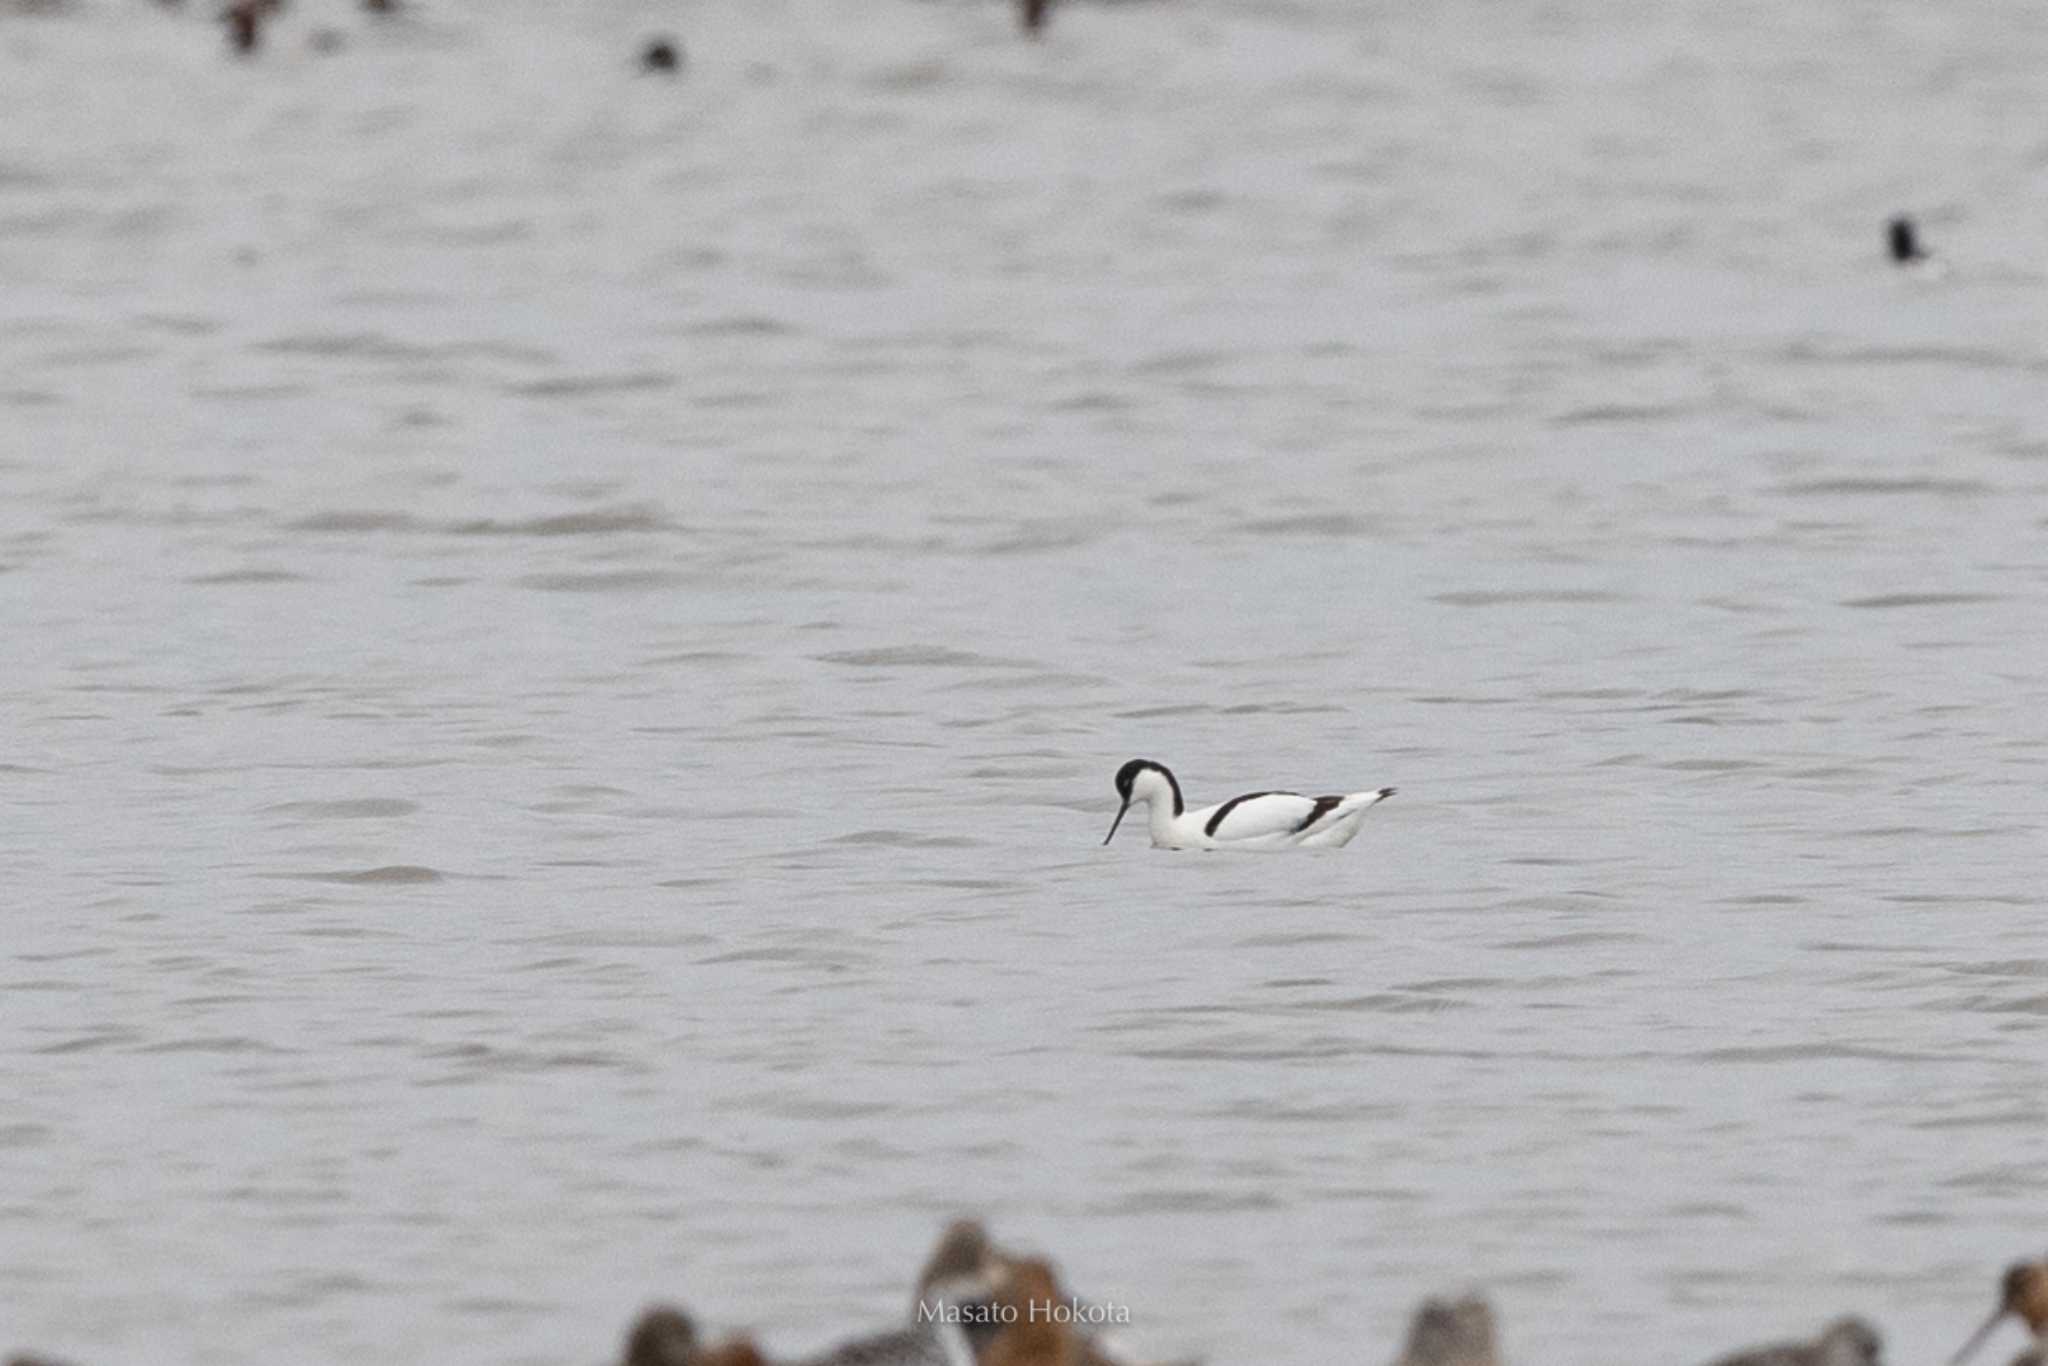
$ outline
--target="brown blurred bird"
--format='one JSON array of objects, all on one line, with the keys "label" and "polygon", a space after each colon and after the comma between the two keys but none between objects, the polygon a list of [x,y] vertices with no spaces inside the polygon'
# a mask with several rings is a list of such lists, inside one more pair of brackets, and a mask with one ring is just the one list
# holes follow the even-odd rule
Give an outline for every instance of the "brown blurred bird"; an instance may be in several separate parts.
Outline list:
[{"label": "brown blurred bird", "polygon": [[262,21],[274,8],[262,0],[237,0],[223,11],[222,16],[228,27],[230,44],[238,54],[247,55],[253,53],[260,43]]},{"label": "brown blurred bird", "polygon": [[643,1313],[628,1338],[622,1366],[767,1366],[766,1360],[751,1342],[739,1338],[713,1349],[699,1346],[694,1324],[686,1314],[669,1306],[657,1306]]},{"label": "brown blurred bird", "polygon": [[1020,0],[1020,16],[1022,27],[1027,34],[1035,36],[1042,30],[1049,16],[1052,0]]},{"label": "brown blurred bird", "polygon": [[[983,1224],[963,1217],[948,1225],[918,1276],[913,1319],[949,1303],[970,1308],[991,1303],[1001,1310],[1007,1295],[1019,1314],[1028,1317],[1028,1305],[1035,1299],[1041,1303],[1040,1318],[1051,1317],[1043,1302],[1054,1297],[1061,1307],[1057,1349],[1051,1336],[1023,1342],[1013,1339],[1008,1352],[1063,1350],[1072,1352],[1075,1366],[1130,1366],[1111,1352],[1086,1323],[1087,1306],[1058,1289],[1056,1280],[1049,1291],[1044,1285],[1019,1289],[1019,1278],[1029,1266],[1051,1275],[1049,1264],[1026,1260],[994,1243]],[[999,1333],[981,1313],[969,1312],[964,1332],[980,1366],[990,1366],[988,1353]],[[1023,1356],[1018,1360],[1037,1364],[1039,1357]],[[1055,1355],[1044,1359],[1049,1362],[1066,1360]]]},{"label": "brown blurred bird", "polygon": [[1412,1319],[1406,1344],[1396,1366],[1497,1366],[1498,1360],[1493,1315],[1485,1298],[1474,1294],[1454,1302],[1427,1298]]},{"label": "brown blurred bird", "polygon": [[975,1220],[963,1218],[954,1221],[946,1227],[917,1278],[913,1313],[932,1299],[961,1293],[988,1292],[1004,1274],[1006,1259],[997,1252],[982,1224]]},{"label": "brown blurred bird", "polygon": [[1084,1366],[1084,1345],[1070,1323],[1059,1318],[1063,1311],[1070,1313],[1070,1301],[1062,1294],[1049,1264],[1036,1258],[1013,1261],[996,1296],[1004,1311],[1004,1325],[980,1357],[980,1366]]},{"label": "brown blurred bird", "polygon": [[1869,1323],[1859,1317],[1843,1317],[1832,1322],[1813,1341],[1772,1344],[1716,1359],[1710,1366],[1879,1366],[1882,1348],[1880,1336]]},{"label": "brown blurred bird", "polygon": [[2048,1262],[2013,1263],[2004,1274],[1998,1303],[1990,1316],[1951,1359],[1951,1366],[1956,1366],[1976,1351],[1999,1323],[2009,1315],[2020,1318],[2037,1339],[2037,1345],[2021,1358],[2032,1357],[2039,1360],[2048,1353]]}]

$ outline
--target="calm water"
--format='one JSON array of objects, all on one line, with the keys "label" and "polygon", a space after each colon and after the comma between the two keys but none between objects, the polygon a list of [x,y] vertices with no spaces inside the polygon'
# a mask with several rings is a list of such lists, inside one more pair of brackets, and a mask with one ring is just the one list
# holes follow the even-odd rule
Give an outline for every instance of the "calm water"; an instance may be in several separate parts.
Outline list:
[{"label": "calm water", "polygon": [[[1035,47],[994,3],[433,3],[379,30],[339,0],[296,0],[259,62],[234,63],[205,11],[83,0],[55,16],[0,8],[0,697],[0,1339],[102,1363],[594,1363],[645,1299],[669,1295],[790,1351],[894,1319],[939,1222],[972,1209],[1132,1315],[1131,1345],[1252,1366],[1385,1359],[1422,1293],[1478,1282],[1496,1295],[1515,1363],[1682,1362],[1859,1310],[1907,1363],[1951,1349],[1990,1303],[1999,1266],[2042,1245],[2037,1160],[2048,1098],[2048,932],[2041,915],[2048,744],[2048,135],[2039,116],[2048,16],[2019,0],[1362,5],[1332,0],[1073,7]],[[1135,828],[1104,850],[1113,770],[1135,754],[1170,762],[1200,801],[1259,786],[1402,788],[1342,853],[1264,859],[1153,853]],[[1879,259],[1882,219],[1904,208],[1957,264],[1946,283],[1912,283]],[[635,77],[637,43],[672,23],[691,48],[682,82]]]}]

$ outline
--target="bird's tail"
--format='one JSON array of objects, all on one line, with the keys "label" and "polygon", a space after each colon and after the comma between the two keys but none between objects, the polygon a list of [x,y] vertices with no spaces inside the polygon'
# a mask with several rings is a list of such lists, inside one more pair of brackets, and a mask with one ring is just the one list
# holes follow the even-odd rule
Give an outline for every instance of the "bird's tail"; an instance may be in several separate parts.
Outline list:
[{"label": "bird's tail", "polygon": [[1305,842],[1321,847],[1342,848],[1357,834],[1363,823],[1363,816],[1368,808],[1394,795],[1396,790],[1390,787],[1370,791],[1347,794],[1339,800],[1318,833],[1310,835]]}]

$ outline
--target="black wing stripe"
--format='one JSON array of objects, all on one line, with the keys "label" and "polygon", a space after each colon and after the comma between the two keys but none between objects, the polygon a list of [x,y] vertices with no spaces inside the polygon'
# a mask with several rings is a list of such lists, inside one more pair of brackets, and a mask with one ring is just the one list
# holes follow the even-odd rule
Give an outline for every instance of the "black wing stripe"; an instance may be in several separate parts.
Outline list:
[{"label": "black wing stripe", "polygon": [[1292,795],[1271,791],[1263,791],[1244,794],[1233,798],[1221,806],[1205,825],[1205,834],[1214,838],[1219,827],[1234,809],[1242,803],[1270,795]]},{"label": "black wing stripe", "polygon": [[1344,800],[1341,796],[1323,796],[1316,799],[1314,806],[1295,829],[1295,833],[1305,832]]}]

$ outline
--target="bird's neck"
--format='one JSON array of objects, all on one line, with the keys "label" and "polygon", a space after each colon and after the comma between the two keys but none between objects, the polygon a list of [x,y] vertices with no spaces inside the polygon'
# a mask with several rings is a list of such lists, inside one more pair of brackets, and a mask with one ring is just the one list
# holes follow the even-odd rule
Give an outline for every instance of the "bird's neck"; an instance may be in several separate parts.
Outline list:
[{"label": "bird's neck", "polygon": [[1176,815],[1172,793],[1161,793],[1148,803],[1148,821],[1150,834],[1155,846],[1169,843]]}]

